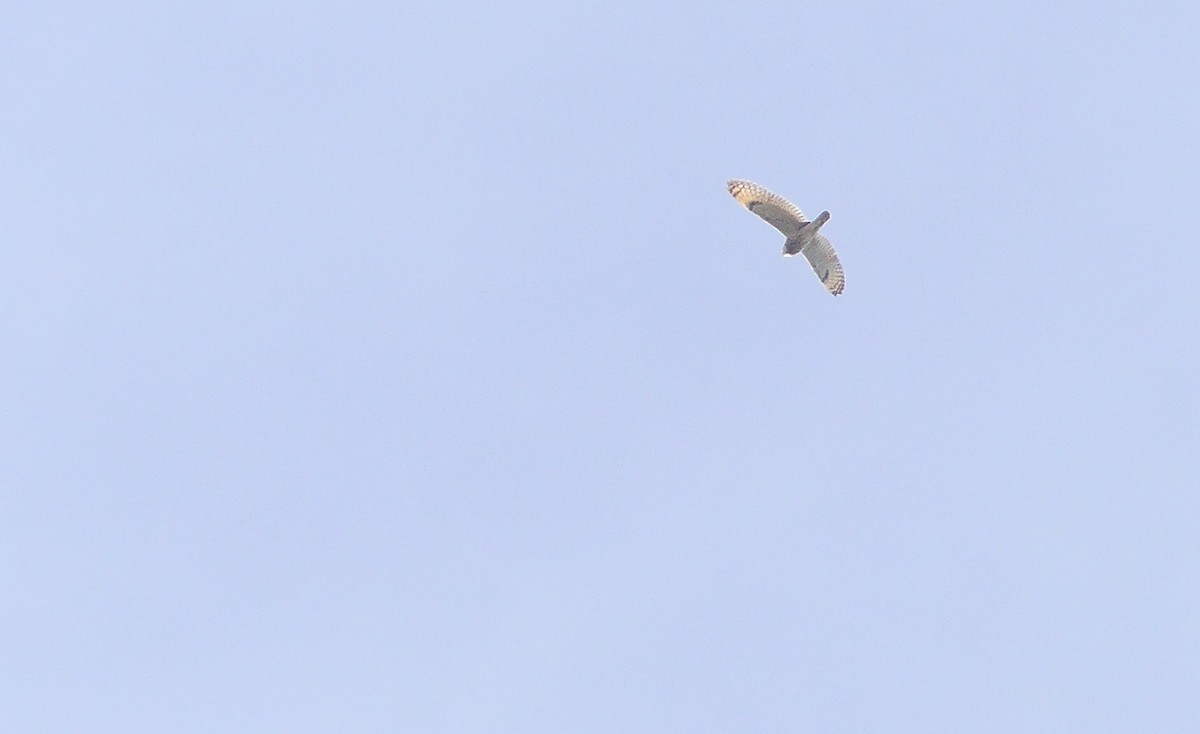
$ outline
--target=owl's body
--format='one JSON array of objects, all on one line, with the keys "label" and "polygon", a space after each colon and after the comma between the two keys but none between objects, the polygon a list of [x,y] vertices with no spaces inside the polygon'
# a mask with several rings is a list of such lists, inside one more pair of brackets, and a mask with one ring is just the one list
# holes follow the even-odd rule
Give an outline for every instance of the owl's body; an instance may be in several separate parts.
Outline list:
[{"label": "owl's body", "polygon": [[818,230],[830,219],[829,211],[824,211],[812,222],[808,221],[802,211],[790,202],[759,185],[748,181],[730,180],[727,185],[730,193],[738,202],[773,226],[786,237],[783,249],[784,256],[804,255],[823,284],[835,296],[842,293],[845,281],[842,268],[836,253],[829,242]]}]

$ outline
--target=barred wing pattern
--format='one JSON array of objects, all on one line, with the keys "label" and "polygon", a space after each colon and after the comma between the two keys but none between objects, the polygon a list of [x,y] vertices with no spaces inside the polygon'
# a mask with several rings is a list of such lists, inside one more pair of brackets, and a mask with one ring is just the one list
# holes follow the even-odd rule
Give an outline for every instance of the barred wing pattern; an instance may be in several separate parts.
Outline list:
[{"label": "barred wing pattern", "polygon": [[819,230],[828,219],[828,212],[822,213],[815,223],[810,223],[800,209],[787,200],[752,182],[740,180],[730,180],[727,185],[729,192],[738,202],[776,228],[787,238],[784,249],[784,255],[803,254],[820,280],[833,295],[842,294],[845,282],[843,270],[835,250]]},{"label": "barred wing pattern", "polygon": [[796,236],[808,221],[801,210],[789,201],[752,182],[739,180],[728,181],[728,189],[732,196],[745,207],[759,216],[789,238]]},{"label": "barred wing pattern", "polygon": [[834,296],[842,293],[845,282],[843,270],[835,251],[827,239],[818,232],[807,245],[803,247],[801,251],[821,281]]}]

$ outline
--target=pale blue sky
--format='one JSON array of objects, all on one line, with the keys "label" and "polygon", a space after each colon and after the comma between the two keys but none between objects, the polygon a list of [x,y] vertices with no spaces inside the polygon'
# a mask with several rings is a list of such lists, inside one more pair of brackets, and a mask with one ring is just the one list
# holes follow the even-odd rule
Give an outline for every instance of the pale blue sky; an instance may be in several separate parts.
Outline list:
[{"label": "pale blue sky", "polygon": [[[1195,214],[1200,203],[1200,14],[1191,3],[598,3],[11,3],[0,16],[3,391],[0,474],[0,730],[18,732],[1190,732],[1200,730],[1200,298]],[[802,260],[780,258],[781,237],[729,198],[726,179],[759,181],[813,214],[825,209],[848,278],[845,295],[830,298]]]}]

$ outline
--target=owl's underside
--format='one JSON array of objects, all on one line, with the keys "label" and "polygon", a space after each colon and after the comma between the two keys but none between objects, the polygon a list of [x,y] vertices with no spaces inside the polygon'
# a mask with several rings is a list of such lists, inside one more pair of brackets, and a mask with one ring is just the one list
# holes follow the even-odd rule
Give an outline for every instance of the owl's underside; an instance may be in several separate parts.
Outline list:
[{"label": "owl's underside", "polygon": [[835,250],[819,230],[829,219],[829,211],[822,212],[815,221],[810,222],[800,209],[787,200],[752,182],[741,180],[730,180],[727,185],[730,193],[737,201],[781,232],[786,238],[783,251],[784,256],[803,254],[824,286],[835,296],[843,292],[845,281],[843,271]]}]

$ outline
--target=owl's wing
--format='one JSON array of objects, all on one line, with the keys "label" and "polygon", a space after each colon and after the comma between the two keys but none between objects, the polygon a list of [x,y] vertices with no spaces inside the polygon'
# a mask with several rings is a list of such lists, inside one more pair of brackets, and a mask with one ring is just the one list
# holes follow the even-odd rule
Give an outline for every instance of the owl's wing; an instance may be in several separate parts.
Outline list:
[{"label": "owl's wing", "polygon": [[818,232],[813,238],[801,251],[812,267],[818,277],[829,291],[835,296],[841,294],[844,288],[845,281],[842,267],[835,251],[828,240]]},{"label": "owl's wing", "polygon": [[759,185],[748,181],[738,180],[730,180],[727,185],[730,193],[737,201],[773,226],[789,238],[796,236],[804,224],[808,222],[801,210],[790,202]]}]

